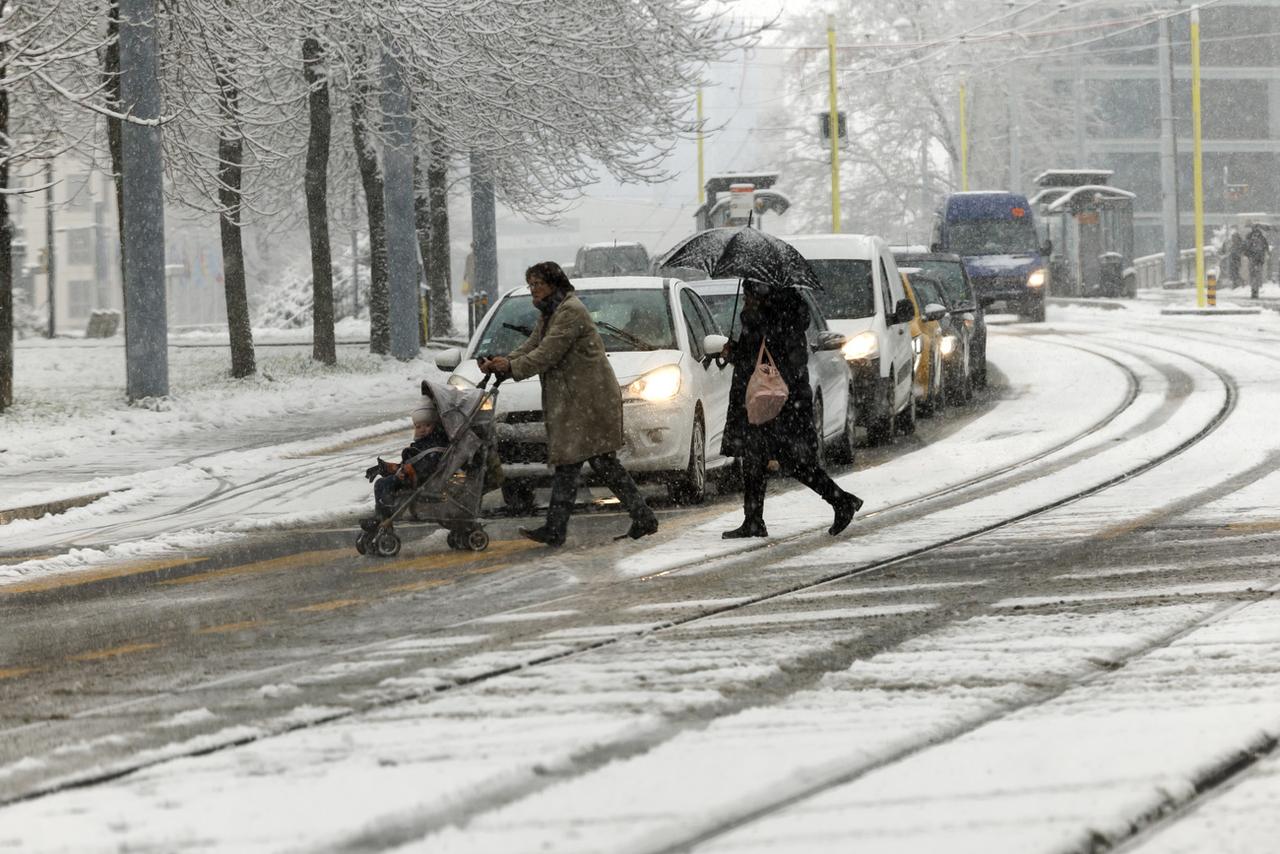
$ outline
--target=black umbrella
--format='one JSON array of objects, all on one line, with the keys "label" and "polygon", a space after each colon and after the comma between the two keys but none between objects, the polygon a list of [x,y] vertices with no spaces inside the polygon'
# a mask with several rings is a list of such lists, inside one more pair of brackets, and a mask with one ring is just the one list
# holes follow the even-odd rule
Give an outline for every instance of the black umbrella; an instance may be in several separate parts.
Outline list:
[{"label": "black umbrella", "polygon": [[740,278],[767,285],[773,289],[805,287],[821,290],[822,285],[808,261],[792,246],[772,235],[748,226],[711,229],[696,233],[678,244],[656,262],[658,267],[680,267],[704,270],[713,278]]}]

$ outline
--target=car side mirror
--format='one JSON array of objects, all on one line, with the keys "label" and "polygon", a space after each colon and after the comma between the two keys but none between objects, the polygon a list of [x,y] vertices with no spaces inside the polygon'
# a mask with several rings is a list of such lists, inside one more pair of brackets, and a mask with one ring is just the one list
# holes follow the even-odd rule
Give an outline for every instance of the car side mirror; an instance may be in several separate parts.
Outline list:
[{"label": "car side mirror", "polygon": [[707,334],[702,341],[704,351],[707,355],[714,356],[718,355],[722,352],[729,341],[728,337],[720,334]]},{"label": "car side mirror", "polygon": [[909,323],[915,316],[915,310],[913,305],[909,299],[904,298],[899,300],[895,307],[894,317],[895,323]]},{"label": "car side mirror", "polygon": [[439,352],[434,359],[437,368],[443,371],[454,371],[460,365],[462,354],[460,348],[449,348]]},{"label": "car side mirror", "polygon": [[929,251],[932,253],[941,253],[945,250],[940,242],[935,242],[930,244]]},{"label": "car side mirror", "polygon": [[829,351],[840,350],[844,345],[846,341],[846,336],[841,333],[829,330],[819,333],[816,350],[823,351]]},{"label": "car side mirror", "polygon": [[1046,239],[1041,247],[1041,255],[1048,258],[1052,253],[1053,244],[1051,240]]},{"label": "car side mirror", "polygon": [[949,310],[943,305],[935,303],[930,303],[925,306],[923,318],[928,321],[938,321],[947,315]]}]

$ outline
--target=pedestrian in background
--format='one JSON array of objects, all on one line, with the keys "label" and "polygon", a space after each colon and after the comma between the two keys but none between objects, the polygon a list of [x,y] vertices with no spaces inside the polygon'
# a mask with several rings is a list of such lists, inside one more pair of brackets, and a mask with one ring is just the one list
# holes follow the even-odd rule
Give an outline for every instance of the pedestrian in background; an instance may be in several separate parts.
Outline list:
[{"label": "pedestrian in background", "polygon": [[[859,497],[840,488],[818,464],[818,444],[821,440],[814,421],[813,397],[808,374],[808,346],[809,308],[795,288],[775,288],[746,279],[743,284],[745,299],[740,316],[741,333],[729,346],[727,356],[734,366],[721,454],[737,457],[742,465],[744,524],[721,535],[727,539],[768,536],[763,514],[767,486],[766,475],[770,460],[777,460],[782,471],[812,489],[832,506],[835,516],[828,532],[833,536],[844,530],[863,503]],[[755,370],[763,343],[787,386],[787,398],[779,415],[760,425],[749,423],[746,401],[748,381]]]},{"label": "pedestrian in background", "polygon": [[1256,299],[1259,295],[1260,289],[1264,279],[1267,257],[1270,247],[1267,239],[1260,224],[1254,223],[1244,241],[1243,252],[1249,263],[1249,281],[1251,297]]},{"label": "pedestrian in background", "polygon": [[1227,264],[1227,274],[1233,288],[1242,286],[1246,283],[1241,277],[1241,263],[1244,246],[1244,241],[1237,228],[1232,227],[1225,245]]},{"label": "pedestrian in background", "polygon": [[551,497],[545,524],[537,530],[519,529],[528,538],[554,547],[564,543],[582,465],[585,461],[619,499],[632,518],[626,536],[636,539],[656,532],[659,523],[615,453],[623,446],[622,402],[620,385],[606,355],[605,347],[587,308],[574,294],[573,286],[558,264],[548,261],[532,265],[526,272],[526,281],[541,317],[527,340],[508,355],[480,359],[480,370],[519,381],[535,375],[540,376],[548,459],[554,470]]}]

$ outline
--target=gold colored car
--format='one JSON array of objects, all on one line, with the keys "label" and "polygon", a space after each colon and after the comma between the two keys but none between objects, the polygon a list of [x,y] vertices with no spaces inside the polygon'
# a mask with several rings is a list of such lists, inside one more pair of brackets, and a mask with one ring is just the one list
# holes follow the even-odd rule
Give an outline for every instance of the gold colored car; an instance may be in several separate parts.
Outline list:
[{"label": "gold colored car", "polygon": [[929,415],[945,407],[946,397],[943,360],[949,346],[954,347],[955,339],[942,324],[947,312],[940,282],[917,268],[899,268],[907,294],[915,309],[915,317],[911,322],[910,328],[913,339],[914,357],[913,387],[917,409],[922,415]]}]

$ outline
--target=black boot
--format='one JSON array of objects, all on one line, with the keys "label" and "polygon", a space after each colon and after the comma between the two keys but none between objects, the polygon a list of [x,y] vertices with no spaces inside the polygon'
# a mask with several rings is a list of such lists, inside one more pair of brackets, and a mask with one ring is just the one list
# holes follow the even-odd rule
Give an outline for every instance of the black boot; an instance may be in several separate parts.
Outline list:
[{"label": "black boot", "polygon": [[768,537],[768,532],[764,522],[760,519],[753,519],[747,518],[742,525],[735,529],[723,532],[721,536],[724,539],[733,539],[753,537]]},{"label": "black boot", "polygon": [[592,458],[588,461],[594,471],[617,497],[630,516],[631,522],[628,532],[613,539],[620,540],[625,538],[638,539],[654,533],[658,530],[658,520],[643,498],[634,480],[617,458],[616,453],[609,453]]},{"label": "black boot", "polygon": [[842,532],[850,523],[856,513],[863,505],[863,501],[853,493],[844,492],[843,495],[831,502],[834,510],[834,518],[833,523],[829,529],[829,534],[834,536]]},{"label": "black boot", "polygon": [[553,481],[546,522],[542,527],[535,529],[518,528],[519,532],[528,539],[554,547],[562,546],[565,542],[568,521],[571,514],[577,490],[577,480],[581,464],[557,466]]}]

